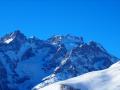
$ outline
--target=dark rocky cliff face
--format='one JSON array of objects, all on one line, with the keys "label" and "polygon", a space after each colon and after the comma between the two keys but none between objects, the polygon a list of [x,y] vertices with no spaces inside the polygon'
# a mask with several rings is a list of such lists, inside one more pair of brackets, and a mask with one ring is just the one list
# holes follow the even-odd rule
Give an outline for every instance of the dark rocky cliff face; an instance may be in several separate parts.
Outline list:
[{"label": "dark rocky cliff face", "polygon": [[60,90],[79,90],[81,89],[76,89],[68,85],[61,84]]}]

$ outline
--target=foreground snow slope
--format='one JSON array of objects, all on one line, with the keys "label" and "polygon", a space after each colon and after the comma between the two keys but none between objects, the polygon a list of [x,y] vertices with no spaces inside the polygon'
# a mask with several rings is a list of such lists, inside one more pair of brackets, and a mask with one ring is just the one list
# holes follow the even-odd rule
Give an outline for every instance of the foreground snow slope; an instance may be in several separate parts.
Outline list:
[{"label": "foreground snow slope", "polygon": [[82,75],[79,76],[74,78],[59,82],[45,87],[41,89],[39,89],[39,85],[34,88],[34,90],[120,90],[120,62],[116,62],[118,63],[112,65],[110,68],[103,70],[99,71],[95,71]]}]

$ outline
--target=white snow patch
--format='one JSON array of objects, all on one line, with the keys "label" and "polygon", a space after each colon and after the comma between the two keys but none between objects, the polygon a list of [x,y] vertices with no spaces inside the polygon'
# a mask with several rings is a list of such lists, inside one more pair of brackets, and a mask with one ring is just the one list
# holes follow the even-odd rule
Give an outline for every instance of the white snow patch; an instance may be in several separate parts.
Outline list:
[{"label": "white snow patch", "polygon": [[14,38],[11,38],[4,40],[4,43],[8,44],[13,41]]}]

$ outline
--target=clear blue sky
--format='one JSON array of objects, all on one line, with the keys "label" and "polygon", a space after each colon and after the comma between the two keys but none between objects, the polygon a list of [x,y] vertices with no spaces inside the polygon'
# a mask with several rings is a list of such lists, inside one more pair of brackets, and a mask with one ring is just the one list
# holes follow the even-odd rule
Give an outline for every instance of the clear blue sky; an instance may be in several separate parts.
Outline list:
[{"label": "clear blue sky", "polygon": [[19,29],[28,36],[34,35],[42,39],[45,39],[52,35],[57,34],[71,34],[84,37],[86,41],[90,40],[94,40],[101,43],[109,52],[119,57],[120,57],[120,1],[118,0],[1,0],[0,3],[0,36],[4,35],[6,33]]}]

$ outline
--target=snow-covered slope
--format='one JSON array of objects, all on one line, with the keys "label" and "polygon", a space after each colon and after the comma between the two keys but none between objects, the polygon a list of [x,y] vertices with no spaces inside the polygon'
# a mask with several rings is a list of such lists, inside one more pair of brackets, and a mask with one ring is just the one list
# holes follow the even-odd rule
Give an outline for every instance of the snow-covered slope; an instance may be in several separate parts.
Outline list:
[{"label": "snow-covered slope", "polygon": [[92,41],[88,43],[84,42],[82,37],[78,37],[69,35],[61,36],[60,35],[54,36],[46,40],[41,40],[35,36],[28,38],[22,33],[19,31],[15,31],[0,38],[0,90],[29,90],[34,86],[39,83],[41,83],[41,87],[43,87],[50,84],[58,81],[67,79],[78,76],[80,75],[91,71],[100,70],[107,68],[112,64],[116,62],[118,59],[107,52],[101,45],[97,43]]},{"label": "snow-covered slope", "polygon": [[43,88],[39,89],[39,85],[38,85],[32,90],[120,90],[120,62],[118,62],[114,64],[109,68],[104,70],[99,71],[95,71],[87,73],[83,75],[81,75],[77,77],[63,81],[55,83],[55,84],[50,85]]}]

